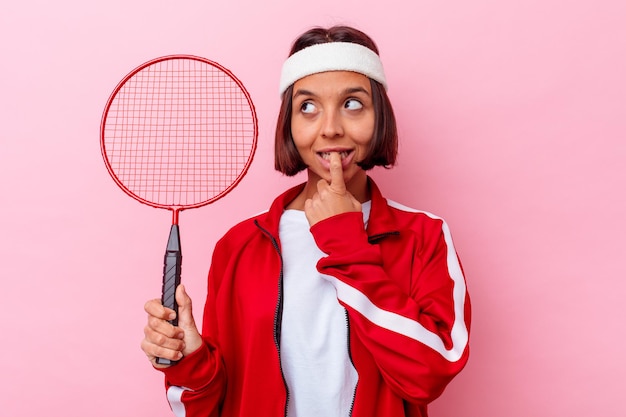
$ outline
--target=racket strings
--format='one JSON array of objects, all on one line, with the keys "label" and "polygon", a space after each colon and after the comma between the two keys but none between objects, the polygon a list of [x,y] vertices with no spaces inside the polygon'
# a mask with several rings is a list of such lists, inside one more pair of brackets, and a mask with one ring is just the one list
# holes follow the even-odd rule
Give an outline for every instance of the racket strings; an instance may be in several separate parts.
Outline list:
[{"label": "racket strings", "polygon": [[131,192],[145,200],[167,206],[189,206],[212,200],[228,190],[247,167],[255,143],[256,125],[248,97],[237,83],[224,71],[200,61],[185,59],[160,61],[139,71],[121,87],[109,109],[105,129],[105,145],[110,165],[118,179]]}]

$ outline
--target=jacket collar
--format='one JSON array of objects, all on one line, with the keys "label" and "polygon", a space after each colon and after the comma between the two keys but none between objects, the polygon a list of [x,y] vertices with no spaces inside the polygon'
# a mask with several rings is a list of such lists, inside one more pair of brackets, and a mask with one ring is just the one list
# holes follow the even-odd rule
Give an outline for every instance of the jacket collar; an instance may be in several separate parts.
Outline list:
[{"label": "jacket collar", "polygon": [[[382,195],[378,187],[372,179],[368,175],[368,187],[370,188],[371,202],[371,206],[370,217],[368,222],[367,233],[371,242],[379,239],[389,234],[398,234],[398,229],[386,200]],[[269,211],[262,215],[257,219],[259,226],[266,230],[276,237],[278,236],[279,224],[282,214],[286,206],[298,196],[305,186],[305,182],[286,191],[275,199],[270,207]]]}]

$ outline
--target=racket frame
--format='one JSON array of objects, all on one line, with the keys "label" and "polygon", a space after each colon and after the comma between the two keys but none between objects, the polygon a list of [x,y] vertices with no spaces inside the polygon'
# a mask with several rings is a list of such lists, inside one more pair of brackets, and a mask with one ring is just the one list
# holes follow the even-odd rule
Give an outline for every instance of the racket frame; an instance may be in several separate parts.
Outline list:
[{"label": "racket frame", "polygon": [[[126,75],[117,85],[109,97],[105,106],[101,121],[100,130],[100,139],[101,151],[103,159],[108,172],[118,186],[129,196],[143,204],[156,208],[166,209],[172,211],[172,224],[177,226],[179,219],[179,213],[184,210],[201,207],[209,204],[223,197],[235,188],[246,174],[250,166],[256,151],[258,132],[258,122],[254,105],[250,95],[241,81],[229,70],[218,63],[205,58],[193,55],[179,54],[157,57],[138,66]],[[186,59],[198,61],[209,65],[220,70],[231,78],[238,86],[249,104],[252,117],[253,129],[251,146],[247,162],[234,181],[219,193],[206,200],[197,203],[182,205],[172,205],[156,203],[145,199],[130,190],[118,177],[111,165],[111,162],[107,154],[105,139],[106,122],[109,111],[119,92],[132,77],[149,66],[165,61],[174,59]]]}]

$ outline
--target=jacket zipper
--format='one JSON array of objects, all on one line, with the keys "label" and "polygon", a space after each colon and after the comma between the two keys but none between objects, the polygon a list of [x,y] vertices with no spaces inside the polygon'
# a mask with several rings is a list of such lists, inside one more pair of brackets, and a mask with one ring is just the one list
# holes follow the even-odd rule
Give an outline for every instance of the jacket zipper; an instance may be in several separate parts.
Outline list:
[{"label": "jacket zipper", "polygon": [[359,384],[358,371],[356,371],[356,367],[353,362],[351,350],[350,333],[350,325],[348,311],[344,308],[346,320],[347,332],[347,346],[350,362],[357,373],[357,382],[355,385],[352,397],[352,401],[350,407],[348,417],[352,417],[353,411],[354,406],[356,398],[356,392]]},{"label": "jacket zipper", "polygon": [[283,307],[283,267],[282,254],[276,238],[268,231],[261,226],[259,224],[257,220],[255,220],[255,224],[270,240],[280,259],[280,270],[278,282],[278,300],[274,317],[274,340],[279,359],[279,367],[281,374],[286,394],[286,398],[284,410],[284,417],[287,417],[290,395],[284,374],[281,359],[280,338]]}]

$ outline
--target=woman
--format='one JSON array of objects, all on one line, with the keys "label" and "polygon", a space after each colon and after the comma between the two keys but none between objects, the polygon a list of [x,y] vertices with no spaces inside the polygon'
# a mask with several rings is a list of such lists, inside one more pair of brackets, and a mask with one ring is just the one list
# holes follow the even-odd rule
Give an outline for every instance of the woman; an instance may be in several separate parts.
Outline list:
[{"label": "woman", "polygon": [[[176,316],[154,299],[146,304],[148,320],[142,348],[156,368],[164,371],[168,398],[176,416],[208,416],[427,416],[427,404],[437,397],[467,362],[470,307],[464,277],[446,224],[441,219],[385,199],[366,172],[375,166],[392,166],[396,160],[397,138],[395,119],[386,92],[387,84],[376,46],[367,35],[351,27],[339,26],[327,29],[315,28],[298,37],[283,67],[280,83],[282,102],[276,130],[275,169],[290,176],[306,169],[307,182],[278,196],[267,212],[236,225],[216,244],[209,276],[201,336],[191,313],[191,301],[181,285],[176,293],[179,306],[178,328],[165,321]],[[155,363],[156,356],[181,361],[167,368]]]}]

